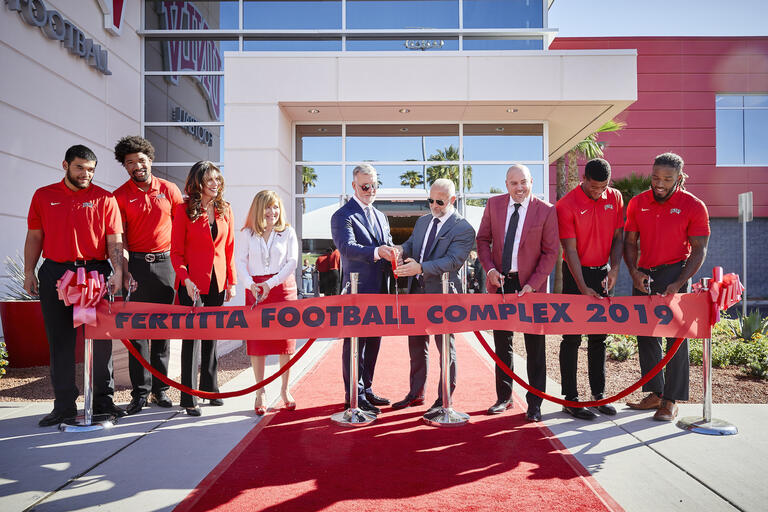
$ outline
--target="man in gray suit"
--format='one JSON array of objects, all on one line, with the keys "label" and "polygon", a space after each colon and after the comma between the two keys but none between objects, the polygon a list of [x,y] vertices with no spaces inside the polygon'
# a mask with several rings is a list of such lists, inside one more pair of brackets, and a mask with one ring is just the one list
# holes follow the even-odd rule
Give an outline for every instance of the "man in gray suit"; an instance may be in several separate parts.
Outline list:
[{"label": "man in gray suit", "polygon": [[[441,275],[448,271],[450,280],[459,292],[463,290],[458,273],[474,244],[475,232],[470,223],[455,210],[454,205],[456,198],[455,185],[451,179],[437,179],[431,187],[428,200],[431,213],[423,216],[417,220],[411,237],[399,248],[404,262],[398,266],[395,272],[398,277],[408,277],[408,289],[410,293],[442,293]],[[429,335],[409,336],[410,370],[410,387],[409,392],[404,399],[391,405],[394,410],[424,404],[424,388],[427,376]],[[456,375],[454,336],[450,334],[450,388],[452,394],[455,387]],[[442,407],[442,388],[438,385],[438,397],[430,410]],[[438,350],[442,353],[442,335],[434,335]]]}]

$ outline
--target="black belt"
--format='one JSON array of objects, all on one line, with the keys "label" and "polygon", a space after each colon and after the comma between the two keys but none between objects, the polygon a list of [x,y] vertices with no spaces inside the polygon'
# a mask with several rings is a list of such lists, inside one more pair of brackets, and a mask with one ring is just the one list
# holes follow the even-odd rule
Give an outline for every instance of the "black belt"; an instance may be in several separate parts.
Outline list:
[{"label": "black belt", "polygon": [[518,272],[508,272],[510,273],[506,273],[502,274],[505,278],[518,278],[519,276]]},{"label": "black belt", "polygon": [[666,264],[664,264],[652,267],[645,268],[644,270],[647,270],[651,272],[656,272],[664,269],[670,267],[676,266],[682,264],[684,265],[687,260],[682,260],[677,262]]},{"label": "black belt", "polygon": [[55,262],[64,265],[76,267],[85,267],[89,265],[106,264],[109,262],[106,260],[74,260],[76,261]]},{"label": "black belt", "polygon": [[606,270],[608,266],[608,263],[605,264],[600,266],[583,266],[582,264],[582,269],[593,270],[595,271],[600,270]]},{"label": "black belt", "polygon": [[148,263],[163,261],[169,259],[170,255],[170,251],[163,252],[152,253],[138,252],[129,252],[129,256],[133,258],[142,259]]}]

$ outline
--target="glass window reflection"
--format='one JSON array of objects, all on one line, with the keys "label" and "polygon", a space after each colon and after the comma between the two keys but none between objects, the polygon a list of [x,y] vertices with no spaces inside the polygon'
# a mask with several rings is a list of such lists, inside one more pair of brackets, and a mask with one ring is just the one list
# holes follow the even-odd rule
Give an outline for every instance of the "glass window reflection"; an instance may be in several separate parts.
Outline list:
[{"label": "glass window reflection", "polygon": [[341,125],[298,125],[296,128],[296,159],[299,161],[318,161],[333,162],[342,160]]},{"label": "glass window reflection", "polygon": [[387,161],[428,160],[446,152],[449,147],[455,148],[455,153],[458,158],[458,125],[396,125],[347,125],[346,161]]},{"label": "glass window reflection", "polygon": [[239,5],[237,0],[224,0],[168,1],[146,0],[145,5],[145,27],[149,30],[197,30],[220,29],[238,29]]},{"label": "glass window reflection", "polygon": [[464,28],[543,28],[543,7],[542,0],[463,0],[463,20]]},{"label": "glass window reflection", "polygon": [[719,165],[736,164],[744,164],[743,151],[744,146],[743,117],[743,110],[716,110],[716,160]]},{"label": "glass window reflection", "polygon": [[[472,188],[464,191],[473,194],[486,194],[495,195],[507,193],[505,182],[506,178],[506,173],[511,164],[511,163],[506,164],[490,165],[477,164],[465,166],[465,174],[471,175]],[[544,197],[544,164],[526,164],[531,172],[533,183],[532,191],[535,196]]]},{"label": "glass window reflection", "polygon": [[243,51],[341,51],[342,47],[342,43],[340,38],[295,38],[290,39],[280,38],[255,38],[244,40]]},{"label": "glass window reflection", "polygon": [[215,39],[173,39],[145,38],[145,71],[223,71],[223,51],[238,51],[238,41],[234,39],[227,40]]},{"label": "glass window reflection", "polygon": [[347,11],[346,16],[348,29],[391,29],[458,28],[459,24],[458,7],[458,0],[346,0]]},{"label": "glass window reflection", "polygon": [[340,29],[342,20],[342,9],[340,0],[297,0],[293,1],[257,0],[245,0],[243,7],[243,14],[244,18],[243,25],[245,29]]},{"label": "glass window reflection", "polygon": [[491,161],[495,160],[518,161],[543,160],[543,133],[541,124],[485,124],[481,125],[465,124],[464,129],[464,160],[475,161]]},{"label": "glass window reflection", "polygon": [[339,194],[342,183],[341,179],[342,175],[342,166],[305,164],[296,166],[296,188],[295,192],[298,194],[318,194],[322,195],[335,194]]},{"label": "glass window reflection", "polygon": [[744,111],[744,159],[745,163],[753,165],[764,165],[768,164],[768,146],[766,143],[766,133],[768,133],[768,109],[748,109]]},{"label": "glass window reflection", "polygon": [[463,41],[463,49],[471,51],[482,50],[543,50],[544,44],[542,38],[534,39],[508,38],[487,38],[465,37]]},{"label": "glass window reflection", "polygon": [[145,122],[212,122],[223,121],[224,110],[223,105],[224,77],[219,75],[185,75],[181,76],[145,76]]}]

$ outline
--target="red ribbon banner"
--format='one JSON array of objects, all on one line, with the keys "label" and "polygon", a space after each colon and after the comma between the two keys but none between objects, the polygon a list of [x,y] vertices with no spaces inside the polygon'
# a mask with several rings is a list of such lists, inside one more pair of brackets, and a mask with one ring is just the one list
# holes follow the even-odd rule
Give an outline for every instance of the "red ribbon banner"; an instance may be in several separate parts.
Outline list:
[{"label": "red ribbon banner", "polygon": [[206,308],[139,303],[114,303],[110,314],[106,304],[98,304],[96,325],[86,325],[86,337],[93,339],[152,339],[156,338],[193,339],[237,339],[326,338],[390,335],[440,334],[495,329],[542,334],[601,333],[621,333],[651,336],[706,338],[710,336],[710,296],[704,293],[680,294],[666,296],[637,296],[597,299],[576,295],[530,293],[523,296],[491,294],[421,294],[400,296],[398,309],[395,295],[346,295],[258,305],[252,310],[247,306]]}]

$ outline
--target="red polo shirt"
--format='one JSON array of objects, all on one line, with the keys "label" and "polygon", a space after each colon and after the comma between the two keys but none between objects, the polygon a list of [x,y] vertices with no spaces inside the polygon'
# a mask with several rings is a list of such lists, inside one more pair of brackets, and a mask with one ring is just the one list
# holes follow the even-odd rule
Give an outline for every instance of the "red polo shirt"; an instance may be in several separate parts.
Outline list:
[{"label": "red polo shirt", "polygon": [[91,184],[88,188],[75,191],[70,190],[63,181],[37,189],[32,198],[28,215],[28,230],[43,230],[43,242],[42,257],[59,262],[82,260],[107,260],[106,235],[123,233],[119,209],[113,196],[101,187]]},{"label": "red polo shirt", "polygon": [[581,266],[604,266],[609,260],[612,242],[615,230],[624,226],[623,200],[620,191],[610,187],[596,200],[591,199],[579,185],[556,203],[560,239],[567,239],[575,238],[577,242],[577,250]]},{"label": "red polo shirt", "polygon": [[638,266],[645,268],[674,263],[687,259],[691,252],[689,237],[698,236],[708,236],[710,232],[709,218],[706,206],[701,200],[684,190],[678,190],[662,204],[654,200],[652,191],[648,190],[634,197],[628,204],[625,232],[638,232],[641,249]]},{"label": "red polo shirt", "polygon": [[126,238],[126,249],[132,252],[164,252],[170,250],[171,242],[172,220],[176,206],[184,202],[179,189],[176,185],[168,181],[153,176],[148,192],[141,189],[130,179],[114,192],[120,211],[125,228]]}]

